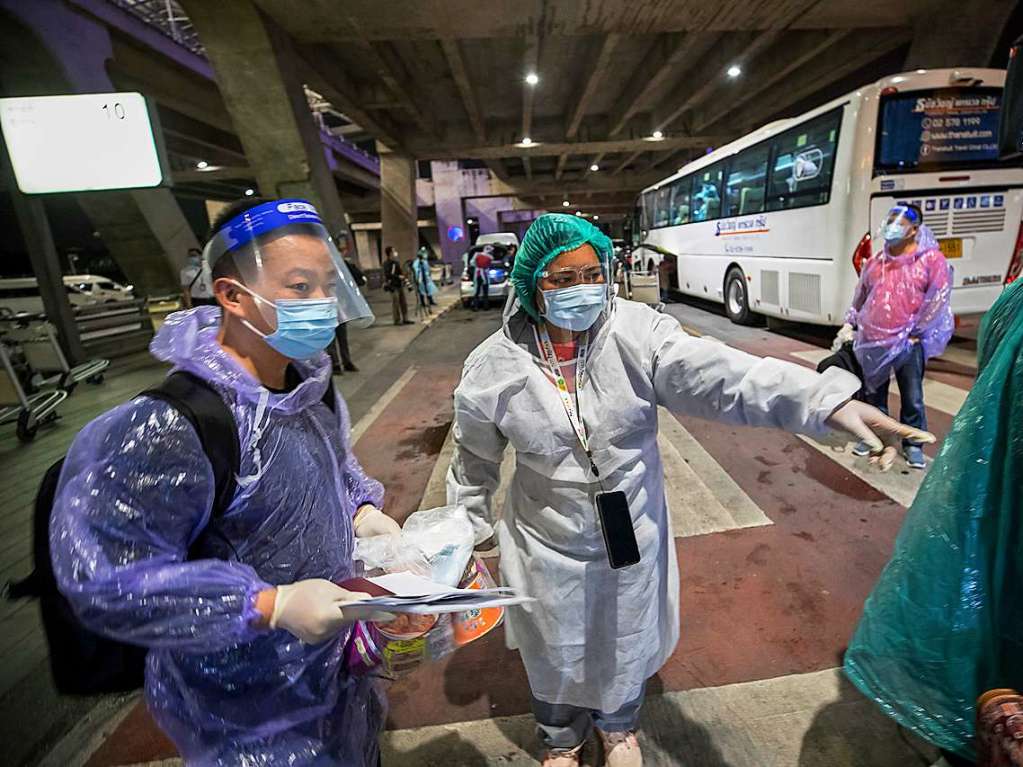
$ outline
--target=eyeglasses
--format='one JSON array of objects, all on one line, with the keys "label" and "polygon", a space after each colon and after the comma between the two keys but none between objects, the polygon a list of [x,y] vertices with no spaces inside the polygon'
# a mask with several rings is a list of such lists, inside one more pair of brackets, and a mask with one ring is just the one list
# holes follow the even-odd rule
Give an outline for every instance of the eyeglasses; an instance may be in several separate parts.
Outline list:
[{"label": "eyeglasses", "polygon": [[605,273],[602,266],[585,266],[576,268],[568,267],[541,272],[540,277],[548,282],[556,288],[570,287],[579,284],[596,284],[605,282]]}]

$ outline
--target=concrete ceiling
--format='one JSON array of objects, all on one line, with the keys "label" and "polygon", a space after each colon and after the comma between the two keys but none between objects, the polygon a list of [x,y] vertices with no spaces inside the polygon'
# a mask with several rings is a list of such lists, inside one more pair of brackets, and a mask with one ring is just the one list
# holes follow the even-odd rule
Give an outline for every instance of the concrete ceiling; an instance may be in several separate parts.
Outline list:
[{"label": "concrete ceiling", "polygon": [[[914,24],[932,3],[927,0],[699,0],[347,0],[342,4],[329,0],[256,0],[258,7],[292,36],[312,85],[382,142],[421,159],[478,159],[524,193],[591,177],[590,164],[621,180],[606,191],[621,191],[668,174],[693,156],[766,122],[910,43]],[[541,77],[535,88],[523,81],[530,70]],[[744,69],[739,79],[724,75],[732,64]],[[664,141],[649,141],[654,130],[663,131]],[[529,148],[519,145],[525,135],[534,142]]]}]

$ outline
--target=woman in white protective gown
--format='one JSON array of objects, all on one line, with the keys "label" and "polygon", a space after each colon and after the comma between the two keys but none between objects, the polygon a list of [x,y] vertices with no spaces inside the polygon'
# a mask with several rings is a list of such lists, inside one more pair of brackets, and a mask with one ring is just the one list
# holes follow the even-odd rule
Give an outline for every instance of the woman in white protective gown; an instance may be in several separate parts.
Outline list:
[{"label": "woman in white protective gown", "polygon": [[[933,436],[906,427],[851,397],[861,384],[852,374],[833,369],[821,374],[795,364],[753,356],[717,342],[688,336],[675,319],[641,304],[614,298],[608,279],[612,254],[611,241],[590,223],[575,215],[547,214],[535,220],[522,242],[512,275],[516,293],[506,307],[503,327],[469,355],[455,397],[455,451],[447,481],[449,503],[465,504],[473,521],[478,548],[488,547],[496,533],[503,582],[537,599],[507,612],[508,645],[520,651],[531,687],[533,710],[546,746],[545,767],[574,767],[594,723],[599,731],[609,767],[637,767],[643,763],[635,732],[646,682],[673,652],[679,636],[679,579],[658,447],[658,405],[679,414],[816,435],[837,429],[870,444],[882,469],[889,466],[904,436],[933,442]],[[612,569],[595,504],[600,492],[624,492],[640,556],[637,564]],[[501,520],[491,518],[504,450],[509,443],[515,449],[515,468]]]}]

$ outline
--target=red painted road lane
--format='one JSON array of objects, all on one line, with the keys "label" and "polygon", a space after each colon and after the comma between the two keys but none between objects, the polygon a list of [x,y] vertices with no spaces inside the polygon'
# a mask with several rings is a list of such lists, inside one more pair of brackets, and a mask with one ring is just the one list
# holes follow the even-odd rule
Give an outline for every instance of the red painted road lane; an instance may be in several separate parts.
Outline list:
[{"label": "red painted road lane", "polygon": [[385,488],[385,511],[399,522],[418,509],[437,459],[450,428],[453,416],[452,394],[460,378],[460,370],[445,366],[422,367],[361,437],[355,447],[355,452],[367,474],[381,482]]}]

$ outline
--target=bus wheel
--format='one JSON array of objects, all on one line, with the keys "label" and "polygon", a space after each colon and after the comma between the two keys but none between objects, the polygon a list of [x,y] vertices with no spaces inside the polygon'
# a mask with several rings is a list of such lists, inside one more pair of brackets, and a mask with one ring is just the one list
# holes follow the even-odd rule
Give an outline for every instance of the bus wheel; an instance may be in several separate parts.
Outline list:
[{"label": "bus wheel", "polygon": [[726,314],[733,323],[744,325],[757,325],[757,316],[750,310],[749,306],[747,286],[744,274],[740,268],[734,266],[728,273],[725,280],[724,301]]}]

